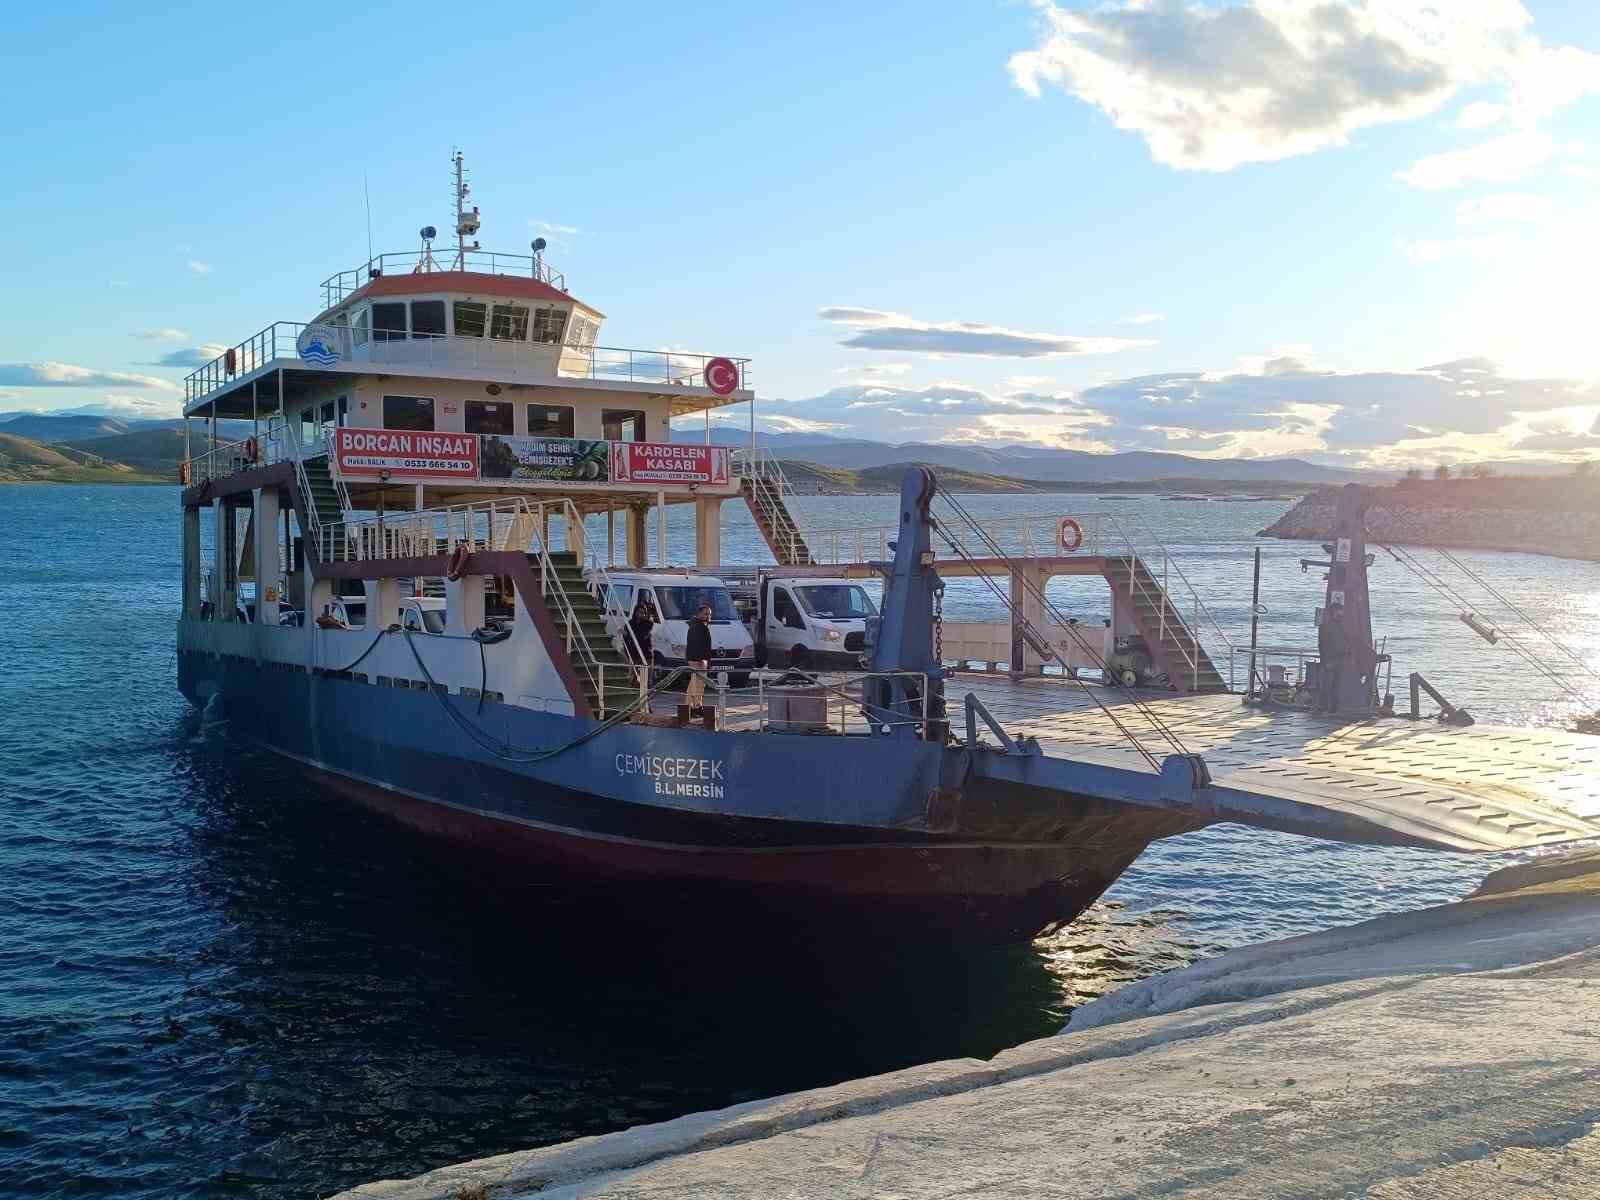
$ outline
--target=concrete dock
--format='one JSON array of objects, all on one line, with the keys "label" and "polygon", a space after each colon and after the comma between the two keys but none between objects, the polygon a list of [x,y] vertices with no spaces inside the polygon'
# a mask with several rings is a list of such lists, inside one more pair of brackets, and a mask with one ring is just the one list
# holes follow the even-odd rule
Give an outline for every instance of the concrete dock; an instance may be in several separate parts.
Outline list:
[{"label": "concrete dock", "polygon": [[1243,949],[1124,989],[1079,1010],[1062,1035],[1017,1046],[989,1061],[953,1060],[564,1144],[460,1164],[410,1180],[373,1183],[343,1194],[353,1200],[453,1200],[524,1197],[1148,1197],[1173,1195],[1230,1197],[1592,1197],[1600,1193],[1600,851],[1539,858],[1492,874],[1472,897],[1456,903]]}]

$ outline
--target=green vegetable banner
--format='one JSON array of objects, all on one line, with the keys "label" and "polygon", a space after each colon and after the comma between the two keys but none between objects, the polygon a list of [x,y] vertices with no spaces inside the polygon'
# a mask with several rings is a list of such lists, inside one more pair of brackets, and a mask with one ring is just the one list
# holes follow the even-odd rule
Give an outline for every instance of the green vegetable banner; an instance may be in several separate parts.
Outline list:
[{"label": "green vegetable banner", "polygon": [[540,479],[585,482],[603,481],[609,479],[609,450],[607,442],[567,438],[555,438],[485,435],[481,437],[479,476],[484,479]]}]

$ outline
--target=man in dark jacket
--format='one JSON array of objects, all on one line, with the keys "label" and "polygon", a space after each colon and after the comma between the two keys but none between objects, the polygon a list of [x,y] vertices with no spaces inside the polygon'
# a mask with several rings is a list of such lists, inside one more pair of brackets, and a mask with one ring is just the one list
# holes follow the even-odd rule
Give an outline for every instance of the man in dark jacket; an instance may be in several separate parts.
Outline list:
[{"label": "man in dark jacket", "polygon": [[703,707],[705,686],[705,672],[709,671],[712,651],[712,640],[709,627],[712,611],[709,605],[703,605],[687,625],[686,658],[689,666],[695,670],[687,685],[686,701],[690,708],[692,716],[700,715]]},{"label": "man in dark jacket", "polygon": [[653,628],[657,622],[653,606],[647,597],[641,596],[634,609],[628,624],[632,636],[628,638],[627,651],[638,667],[639,685],[641,690],[648,690],[651,663],[653,659]]},{"label": "man in dark jacket", "polygon": [[1342,622],[1343,607],[1333,603],[1325,610],[1318,628],[1318,649],[1320,664],[1320,685],[1318,695],[1317,712],[1337,712],[1339,705],[1339,689],[1342,676],[1347,642]]}]

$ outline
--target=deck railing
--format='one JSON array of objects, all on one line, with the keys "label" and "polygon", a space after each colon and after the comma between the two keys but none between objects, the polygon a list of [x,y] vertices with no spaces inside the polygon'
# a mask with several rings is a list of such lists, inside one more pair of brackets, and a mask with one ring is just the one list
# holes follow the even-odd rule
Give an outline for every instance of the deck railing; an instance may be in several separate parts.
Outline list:
[{"label": "deck railing", "polygon": [[[566,291],[564,275],[551,267],[539,256],[470,249],[463,253],[447,248],[384,253],[371,258],[361,266],[337,272],[321,283],[324,308],[331,308],[375,278],[385,275],[407,275],[416,273],[445,274],[453,270],[536,279],[562,292]],[[449,285],[441,283],[441,291]]]},{"label": "deck railing", "polygon": [[[1208,608],[1166,544],[1146,524],[1128,514],[1082,513],[1066,519],[1041,514],[979,520],[980,530],[968,531],[941,521],[932,538],[935,552],[979,559],[992,557],[993,545],[1009,560],[1049,557],[1124,557],[1130,560],[1129,586],[1136,598],[1149,602],[1159,639],[1165,642],[1169,626],[1185,625],[1197,644],[1210,637],[1218,648],[1217,662],[1233,654],[1233,642]],[[820,564],[849,564],[893,559],[890,543],[898,536],[898,527],[889,525],[836,529],[806,529],[805,536],[815,561]],[[1196,682],[1201,670],[1200,654],[1178,642],[1176,647],[1187,675]]]},{"label": "deck railing", "polygon": [[[402,332],[362,331],[346,326],[323,326],[334,333],[337,345],[326,347],[329,357],[313,362],[301,358],[298,341],[308,324],[279,320],[209,361],[185,378],[186,405],[272,363],[291,364],[297,369],[356,369],[383,368],[494,373],[498,376],[604,380],[698,389],[712,396],[703,372],[715,356],[671,351],[523,341],[489,336],[433,335],[410,336]],[[734,358],[741,390],[749,387],[749,359]]]}]

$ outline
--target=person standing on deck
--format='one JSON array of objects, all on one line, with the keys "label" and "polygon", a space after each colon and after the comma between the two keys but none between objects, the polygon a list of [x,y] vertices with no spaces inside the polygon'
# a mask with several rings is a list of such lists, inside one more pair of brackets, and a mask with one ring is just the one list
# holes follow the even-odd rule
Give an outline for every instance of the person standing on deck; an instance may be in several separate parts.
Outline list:
[{"label": "person standing on deck", "polygon": [[653,627],[657,623],[655,611],[648,597],[642,595],[637,603],[628,623],[631,634],[627,648],[638,667],[638,679],[641,692],[648,691],[651,665],[653,661]]},{"label": "person standing on deck", "polygon": [[686,700],[692,716],[700,715],[704,703],[705,681],[705,672],[709,671],[712,648],[712,642],[709,624],[712,614],[710,605],[702,605],[688,625],[686,647],[686,660],[695,673],[690,677],[687,687]]},{"label": "person standing on deck", "polygon": [[1339,688],[1342,677],[1347,641],[1342,622],[1343,608],[1336,603],[1328,606],[1318,627],[1318,651],[1321,670],[1317,708],[1318,712],[1337,712],[1339,705]]}]

